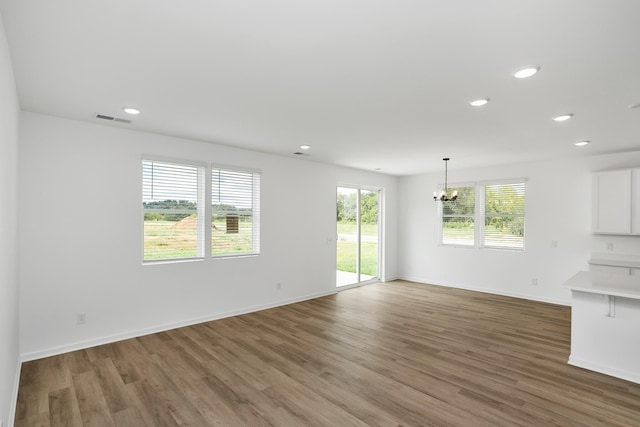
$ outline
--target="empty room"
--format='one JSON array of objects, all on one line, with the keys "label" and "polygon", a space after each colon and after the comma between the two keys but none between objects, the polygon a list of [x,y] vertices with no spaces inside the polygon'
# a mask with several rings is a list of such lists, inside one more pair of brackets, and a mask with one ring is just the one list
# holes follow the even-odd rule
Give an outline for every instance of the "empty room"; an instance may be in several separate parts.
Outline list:
[{"label": "empty room", "polygon": [[640,3],[636,0],[423,0],[271,1],[185,0],[0,0],[0,287],[0,426],[640,426]]}]

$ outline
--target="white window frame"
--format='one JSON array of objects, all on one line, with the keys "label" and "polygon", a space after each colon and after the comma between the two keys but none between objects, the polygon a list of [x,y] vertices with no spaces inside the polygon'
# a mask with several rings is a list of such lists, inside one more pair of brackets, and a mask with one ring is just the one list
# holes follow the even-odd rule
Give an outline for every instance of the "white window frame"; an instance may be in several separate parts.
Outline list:
[{"label": "white window frame", "polygon": [[[474,245],[460,245],[444,243],[443,238],[443,212],[442,203],[448,203],[437,201],[438,231],[438,245],[447,247],[466,248],[517,251],[524,251],[526,247],[526,230],[523,239],[523,248],[487,245],[485,241],[485,222],[486,218],[485,211],[485,190],[486,186],[516,184],[524,184],[525,188],[525,211],[523,214],[523,221],[526,229],[526,190],[527,178],[518,178],[516,179],[492,180],[449,184],[448,188],[469,187],[475,187],[474,230]],[[441,183],[438,188],[443,188]]]},{"label": "white window frame", "polygon": [[477,228],[479,248],[515,251],[524,251],[526,246],[526,232],[523,236],[523,245],[521,248],[504,246],[490,245],[486,244],[485,226],[486,218],[486,214],[485,210],[486,204],[486,192],[485,190],[487,186],[517,184],[523,184],[525,187],[525,209],[522,216],[526,231],[526,186],[527,181],[524,177],[520,179],[497,180],[487,181],[482,181],[477,184],[476,197],[476,209],[480,211],[481,222]]},{"label": "white window frame", "polygon": [[[444,214],[443,213],[443,203],[449,203],[445,202],[437,201],[438,217],[438,242],[440,246],[467,248],[475,248],[478,242],[477,227],[476,223],[478,219],[477,214],[477,182],[466,182],[462,183],[448,184],[448,190],[450,194],[452,189],[463,187],[473,187],[476,192],[476,204],[474,207],[474,245],[469,245],[446,243],[444,242],[443,223]],[[440,194],[440,190],[444,188],[444,182],[438,185],[439,190],[433,194]]]},{"label": "white window frame", "polygon": [[[207,164],[202,162],[155,156],[142,156],[141,161],[141,166],[146,162],[161,163],[180,166],[192,167],[197,169],[196,208],[197,221],[196,236],[196,254],[192,257],[168,258],[152,259],[146,260],[144,245],[145,240],[144,223],[145,210],[141,202],[141,209],[142,226],[141,253],[142,264],[147,264],[201,260],[205,257],[205,242],[204,238],[207,230],[206,223],[206,196],[205,192],[206,182],[205,177],[207,173]],[[141,169],[141,184],[144,180],[144,166]],[[143,196],[144,188],[140,195]]]},{"label": "white window frame", "polygon": [[[144,179],[144,171],[142,167],[144,162],[157,162],[194,167],[198,169],[197,210],[198,225],[197,232],[197,248],[195,257],[173,258],[166,258],[155,260],[145,260],[144,255],[144,217],[145,211],[142,203],[140,203],[142,227],[141,246],[141,259],[143,265],[150,265],[168,263],[199,261],[206,259],[236,258],[260,255],[260,220],[261,170],[228,165],[150,155],[141,155],[141,187]],[[252,209],[252,252],[212,254],[212,237],[211,233],[212,201],[212,169],[248,173],[253,174],[252,200],[253,204]],[[143,193],[142,188],[140,192],[142,198]]]},{"label": "white window frame", "polygon": [[209,246],[207,250],[210,257],[215,258],[244,257],[242,256],[256,256],[260,254],[260,214],[261,180],[261,170],[213,163],[209,167],[207,184],[209,185],[207,192],[209,199],[207,206],[209,210],[207,218],[211,218],[212,214],[212,170],[220,170],[251,174],[253,179],[252,194],[252,252],[238,253],[212,254],[211,235],[211,226],[207,227],[208,231],[207,242],[209,242]]}]

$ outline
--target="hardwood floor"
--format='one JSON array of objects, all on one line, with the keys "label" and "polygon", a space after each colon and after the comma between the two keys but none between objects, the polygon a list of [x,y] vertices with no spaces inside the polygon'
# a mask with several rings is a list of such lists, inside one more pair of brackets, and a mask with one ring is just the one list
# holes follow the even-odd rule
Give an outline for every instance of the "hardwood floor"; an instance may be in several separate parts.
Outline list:
[{"label": "hardwood floor", "polygon": [[473,292],[398,281],[348,290],[335,295],[291,305],[164,332],[25,363],[22,369],[15,426],[271,426],[362,426],[366,425],[509,426],[525,425],[610,426],[640,426],[640,385],[567,365],[570,348],[570,308]]}]

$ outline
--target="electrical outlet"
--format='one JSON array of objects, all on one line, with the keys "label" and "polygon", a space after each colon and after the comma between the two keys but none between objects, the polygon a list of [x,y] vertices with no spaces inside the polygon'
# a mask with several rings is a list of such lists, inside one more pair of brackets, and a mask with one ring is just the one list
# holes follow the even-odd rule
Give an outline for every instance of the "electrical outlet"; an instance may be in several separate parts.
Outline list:
[{"label": "electrical outlet", "polygon": [[613,243],[610,242],[606,244],[606,247],[607,251],[613,251]]},{"label": "electrical outlet", "polygon": [[84,313],[78,313],[77,316],[77,323],[78,325],[82,325],[86,323],[86,314]]},{"label": "electrical outlet", "polygon": [[531,285],[533,286],[537,286],[538,284],[538,280],[537,278],[533,278],[531,281]]},{"label": "electrical outlet", "polygon": [[556,240],[552,240],[551,243],[551,247],[553,248],[557,248],[558,246],[558,241]]},{"label": "electrical outlet", "polygon": [[280,282],[279,282],[277,283],[276,284],[276,289],[279,290],[280,290],[282,286]]}]

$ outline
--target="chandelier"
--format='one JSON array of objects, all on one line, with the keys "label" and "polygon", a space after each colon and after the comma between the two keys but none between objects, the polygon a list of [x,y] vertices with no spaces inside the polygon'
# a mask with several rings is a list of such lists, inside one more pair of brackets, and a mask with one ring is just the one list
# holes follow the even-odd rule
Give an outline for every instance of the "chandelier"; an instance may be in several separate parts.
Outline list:
[{"label": "chandelier", "polygon": [[438,192],[434,192],[434,201],[439,201],[443,202],[450,201],[455,201],[458,196],[457,191],[454,191],[450,198],[447,193],[448,191],[447,185],[448,171],[447,165],[450,158],[442,158],[445,163],[445,185],[443,190],[441,192],[439,197],[437,193]]}]

